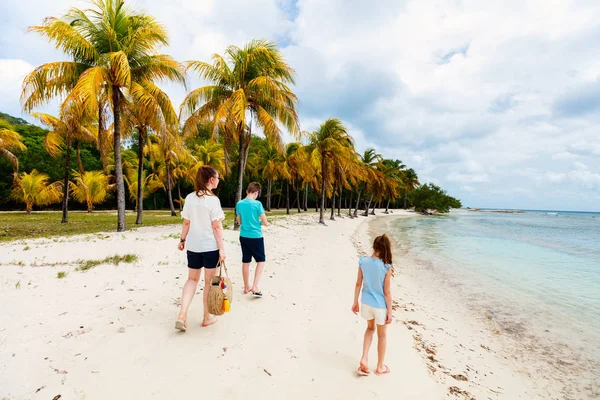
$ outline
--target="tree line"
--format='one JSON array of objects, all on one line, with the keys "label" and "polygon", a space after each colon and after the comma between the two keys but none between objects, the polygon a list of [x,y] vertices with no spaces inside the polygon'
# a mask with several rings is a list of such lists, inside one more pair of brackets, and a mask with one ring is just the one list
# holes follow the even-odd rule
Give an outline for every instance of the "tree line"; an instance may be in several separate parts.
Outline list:
[{"label": "tree line", "polygon": [[[21,100],[24,111],[31,114],[48,129],[44,130],[5,115],[0,117],[0,153],[14,170],[11,198],[25,204],[27,209],[62,201],[62,222],[68,222],[69,198],[83,204],[89,210],[108,201],[118,209],[117,231],[125,230],[125,210],[128,203],[136,206],[138,223],[142,223],[144,205],[150,197],[169,204],[173,216],[183,200],[181,189],[189,189],[200,165],[213,165],[226,180],[218,190],[227,206],[241,200],[244,185],[250,178],[264,182],[266,210],[273,208],[274,197],[285,201],[285,208],[306,211],[313,200],[320,212],[320,222],[324,222],[326,208],[331,207],[331,219],[346,206],[350,216],[373,213],[377,205],[421,208],[419,203],[424,188],[435,191],[437,200],[457,207],[461,204],[434,185],[421,185],[415,172],[398,160],[386,159],[373,148],[359,154],[341,120],[333,118],[326,120],[313,132],[301,132],[297,109],[297,98],[290,87],[294,82],[294,73],[275,44],[266,40],[252,40],[243,47],[229,46],[223,55],[215,54],[210,62],[192,61],[181,63],[157,50],[168,43],[167,31],[153,17],[128,7],[123,0],[95,0],[89,10],[73,8],[60,18],[49,17],[29,30],[45,37],[66,55],[67,61],[50,62],[37,67],[23,80]],[[200,77],[207,85],[191,90],[177,110],[158,83],[169,81],[185,84],[190,73]],[[62,100],[57,116],[34,112],[54,97]],[[62,179],[53,180],[43,168],[48,160],[54,166],[58,160],[62,165]],[[26,157],[30,144],[40,151],[40,135],[46,155],[39,157],[39,167]],[[294,143],[283,143],[284,130],[293,135]],[[20,158],[29,166],[19,173]],[[448,209],[430,202],[436,208],[443,212]],[[7,191],[0,187],[0,195],[4,197]]]}]

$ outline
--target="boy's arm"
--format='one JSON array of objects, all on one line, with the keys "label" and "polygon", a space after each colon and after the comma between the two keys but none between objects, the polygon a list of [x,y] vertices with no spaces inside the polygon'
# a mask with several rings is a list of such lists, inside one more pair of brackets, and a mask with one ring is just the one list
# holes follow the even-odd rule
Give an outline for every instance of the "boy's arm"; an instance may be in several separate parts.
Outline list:
[{"label": "boy's arm", "polygon": [[355,286],[354,300],[352,308],[352,311],[356,314],[358,314],[359,310],[359,306],[358,302],[361,288],[362,286],[363,280],[363,276],[361,268],[359,266],[358,270],[358,274],[357,279]]},{"label": "boy's arm", "polygon": [[269,226],[269,224],[265,213],[262,213],[259,217],[261,225],[265,226]]},{"label": "boy's arm", "polygon": [[236,215],[237,224],[240,225],[241,225],[241,215],[237,214]]},{"label": "boy's arm", "polygon": [[392,323],[392,307],[391,282],[392,268],[389,268],[386,274],[384,281],[384,296],[386,304],[387,309],[386,320],[386,324]]}]

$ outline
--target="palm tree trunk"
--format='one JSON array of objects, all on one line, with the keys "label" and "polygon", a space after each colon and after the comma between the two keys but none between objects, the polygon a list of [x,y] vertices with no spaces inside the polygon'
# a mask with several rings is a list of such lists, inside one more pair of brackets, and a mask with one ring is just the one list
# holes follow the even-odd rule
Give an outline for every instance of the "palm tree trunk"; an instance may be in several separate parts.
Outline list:
[{"label": "palm tree trunk", "polygon": [[407,209],[407,198],[405,194],[404,200],[403,209]]},{"label": "palm tree trunk", "polygon": [[336,195],[335,190],[333,193],[331,207],[331,211],[330,220],[335,220],[335,215],[334,217],[335,209],[335,203]]},{"label": "palm tree trunk", "polygon": [[113,138],[115,170],[117,194],[117,199],[118,217],[117,230],[118,232],[125,231],[126,227],[125,214],[125,192],[121,153],[121,136],[120,117],[121,97],[120,91],[116,86],[113,90],[113,104],[114,126],[114,138]]},{"label": "palm tree trunk", "polygon": [[371,213],[371,215],[375,215],[375,208],[377,204],[377,202],[374,202],[373,205]]},{"label": "palm tree trunk", "polygon": [[315,193],[315,212],[318,212],[319,210],[320,199],[319,198],[319,193]]},{"label": "palm tree trunk", "polygon": [[353,218],[352,211],[352,202],[353,194],[353,190],[351,190],[351,194],[349,204],[349,208],[348,213],[349,217]]},{"label": "palm tree trunk", "polygon": [[167,182],[167,187],[169,203],[170,208],[171,212],[171,216],[177,216],[177,213],[175,212],[172,195],[172,185],[170,169],[170,163],[168,160],[164,163],[166,164]]},{"label": "palm tree trunk", "polygon": [[144,147],[144,132],[142,128],[138,128],[138,165],[137,188],[137,208],[136,225],[142,224],[143,200],[143,167],[144,155],[143,151]]},{"label": "palm tree trunk", "polygon": [[80,143],[81,142],[77,141],[77,161],[79,173],[82,174],[84,173],[84,169],[82,164],[80,150]]},{"label": "palm tree trunk", "polygon": [[283,190],[281,190],[281,192],[279,196],[277,197],[279,197],[278,202],[277,209],[280,209],[281,202],[283,198]]},{"label": "palm tree trunk", "polygon": [[390,200],[388,199],[385,212],[387,214],[389,214],[389,210]]},{"label": "palm tree trunk", "polygon": [[295,183],[296,183],[295,187],[296,197],[297,207],[298,213],[301,213],[300,196],[300,188],[296,181]]},{"label": "palm tree trunk", "polygon": [[290,213],[290,203],[289,192],[290,190],[288,181],[286,181],[286,214],[289,215]]},{"label": "palm tree trunk", "polygon": [[71,147],[71,143],[70,139],[67,139],[66,144],[65,169],[64,173],[63,188],[62,211],[62,218],[61,223],[68,223],[68,199],[69,187],[70,167]]},{"label": "palm tree trunk", "polygon": [[325,186],[323,182],[321,190],[320,213],[320,216],[319,223],[325,225],[324,221],[324,217],[325,197]]},{"label": "palm tree trunk", "polygon": [[371,194],[371,196],[368,202],[368,203],[365,204],[366,207],[365,208],[364,216],[368,216],[369,211],[371,203],[373,198],[373,194]]},{"label": "palm tree trunk", "polygon": [[108,175],[108,160],[106,152],[106,145],[105,140],[106,142],[105,133],[106,135],[104,124],[104,104],[101,100],[98,103],[98,148],[100,153],[100,157],[103,171]]},{"label": "palm tree trunk", "polygon": [[[243,126],[240,126],[239,132],[238,161],[237,163],[238,171],[237,187],[235,199],[235,205],[241,200],[242,196],[243,184],[243,180],[247,158],[249,145],[249,140],[246,146],[246,135]],[[234,230],[239,230],[239,225],[236,217],[234,214]]]},{"label": "palm tree trunk", "polygon": [[180,184],[180,180],[178,180],[177,183],[178,192],[179,200],[179,210],[181,213],[182,209],[182,205],[181,200],[182,199],[181,195]]},{"label": "palm tree trunk", "polygon": [[355,217],[359,216],[357,214],[360,202],[361,192],[361,191],[359,188],[358,195],[356,205],[354,212],[354,217]]},{"label": "palm tree trunk", "polygon": [[341,217],[341,209],[342,199],[343,191],[343,187],[340,182],[339,188],[339,192],[338,207],[338,217]]},{"label": "palm tree trunk", "polygon": [[304,206],[303,208],[306,213],[308,209],[308,183],[306,183],[304,193]]},{"label": "palm tree trunk", "polygon": [[271,189],[272,183],[271,179],[268,179],[267,188],[267,204],[266,211],[271,211]]}]

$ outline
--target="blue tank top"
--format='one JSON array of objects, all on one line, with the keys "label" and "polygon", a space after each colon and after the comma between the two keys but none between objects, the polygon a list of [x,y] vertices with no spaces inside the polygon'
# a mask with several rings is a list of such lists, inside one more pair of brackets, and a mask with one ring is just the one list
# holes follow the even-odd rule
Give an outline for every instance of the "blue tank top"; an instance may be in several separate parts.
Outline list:
[{"label": "blue tank top", "polygon": [[385,264],[381,259],[370,257],[360,256],[359,261],[359,267],[361,268],[363,276],[362,299],[362,303],[366,304],[372,307],[386,309],[386,304],[384,294],[384,279],[391,265]]}]

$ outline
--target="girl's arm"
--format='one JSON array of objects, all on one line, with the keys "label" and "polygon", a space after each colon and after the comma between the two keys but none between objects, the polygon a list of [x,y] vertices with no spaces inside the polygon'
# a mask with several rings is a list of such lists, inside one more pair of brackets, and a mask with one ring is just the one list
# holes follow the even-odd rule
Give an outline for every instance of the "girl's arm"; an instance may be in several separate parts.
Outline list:
[{"label": "girl's arm", "polygon": [[361,268],[359,266],[358,270],[358,274],[356,284],[355,286],[354,301],[352,308],[352,312],[353,312],[358,315],[359,309],[359,303],[358,305],[359,296],[363,281],[363,276]]},{"label": "girl's arm", "polygon": [[219,252],[219,256],[221,261],[224,261],[226,257],[223,241],[223,230],[222,221],[220,220],[216,220],[212,222],[213,233],[218,246]]},{"label": "girl's arm", "polygon": [[181,252],[184,249],[185,245],[185,241],[189,231],[190,225],[190,220],[186,219],[184,219],[184,221],[182,225],[182,230],[180,243],[178,244],[178,248]]},{"label": "girl's arm", "polygon": [[384,296],[386,304],[387,309],[386,320],[386,324],[390,324],[392,321],[392,306],[391,283],[392,267],[387,272],[384,281]]}]

